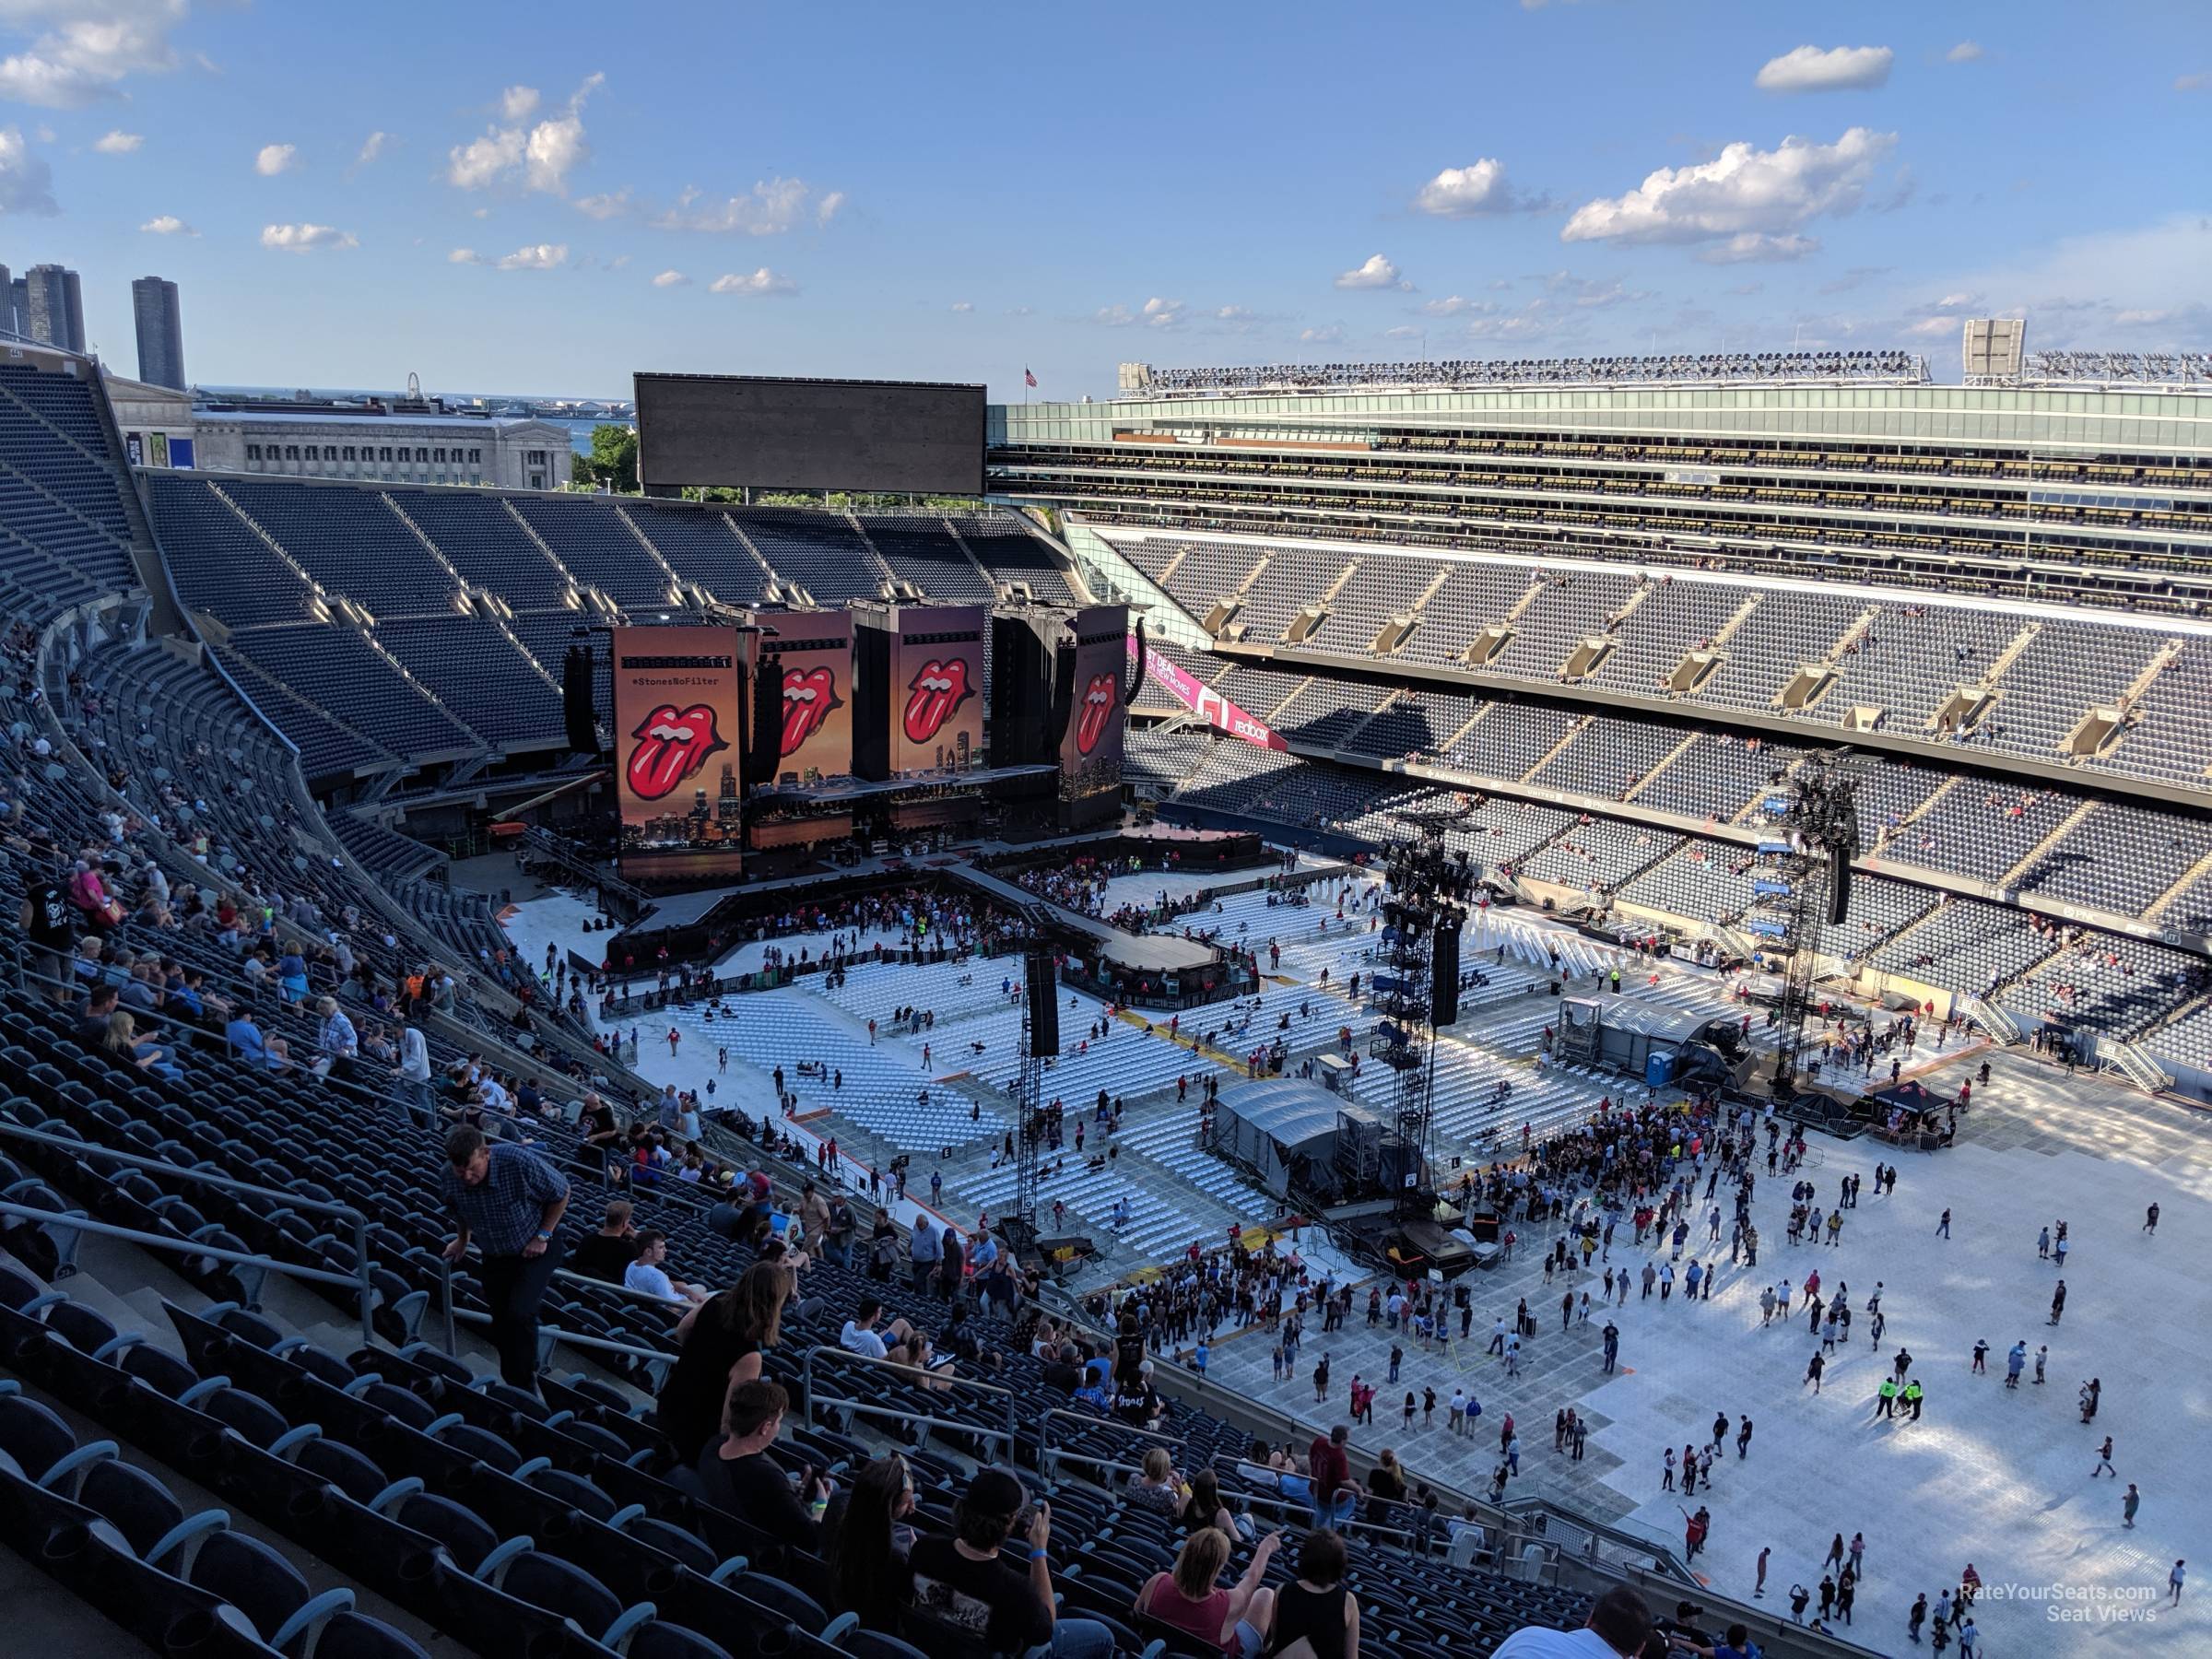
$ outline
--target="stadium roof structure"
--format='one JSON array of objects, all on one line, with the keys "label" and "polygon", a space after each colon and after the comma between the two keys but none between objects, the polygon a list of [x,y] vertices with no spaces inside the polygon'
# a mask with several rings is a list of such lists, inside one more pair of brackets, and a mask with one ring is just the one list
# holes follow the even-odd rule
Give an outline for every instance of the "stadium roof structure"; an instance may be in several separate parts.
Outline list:
[{"label": "stadium roof structure", "polygon": [[1118,388],[1122,398],[1212,397],[1261,393],[1307,394],[1348,390],[1433,391],[1512,386],[1551,387],[1727,384],[1921,385],[1931,382],[1924,358],[1893,349],[1818,350],[1764,353],[1682,354],[1580,359],[1464,359],[1162,369],[1141,363],[1121,364]]},{"label": "stadium roof structure", "polygon": [[1992,379],[1983,383],[2077,387],[2093,389],[2212,392],[2212,352],[2155,352],[2056,350],[2029,354],[2018,378]]}]

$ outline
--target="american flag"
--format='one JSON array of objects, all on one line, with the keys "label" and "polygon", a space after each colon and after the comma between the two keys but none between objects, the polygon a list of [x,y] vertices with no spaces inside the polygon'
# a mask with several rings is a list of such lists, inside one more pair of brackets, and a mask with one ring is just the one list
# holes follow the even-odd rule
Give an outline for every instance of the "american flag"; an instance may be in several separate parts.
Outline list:
[{"label": "american flag", "polygon": [[1033,372],[1025,366],[1024,374],[1026,387],[1032,388],[1037,388],[1039,383]]}]

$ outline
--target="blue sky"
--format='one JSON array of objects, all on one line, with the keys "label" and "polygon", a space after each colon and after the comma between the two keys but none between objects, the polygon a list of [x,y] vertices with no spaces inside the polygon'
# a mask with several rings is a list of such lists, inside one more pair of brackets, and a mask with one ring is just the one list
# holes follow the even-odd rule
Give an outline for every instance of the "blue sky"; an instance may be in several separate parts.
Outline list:
[{"label": "blue sky", "polygon": [[978,380],[1016,399],[1026,363],[1048,397],[1110,394],[1117,360],[1182,363],[1903,344],[1956,377],[1959,317],[2026,310],[2030,346],[2212,347],[2212,7],[2204,1],[1818,6],[1653,0],[1465,0],[1446,5],[809,6],[182,0],[0,0],[0,261],[80,268],[94,345],[131,371],[128,279],[153,271],[181,283],[189,371],[207,383],[358,384],[620,394],[635,368]]}]

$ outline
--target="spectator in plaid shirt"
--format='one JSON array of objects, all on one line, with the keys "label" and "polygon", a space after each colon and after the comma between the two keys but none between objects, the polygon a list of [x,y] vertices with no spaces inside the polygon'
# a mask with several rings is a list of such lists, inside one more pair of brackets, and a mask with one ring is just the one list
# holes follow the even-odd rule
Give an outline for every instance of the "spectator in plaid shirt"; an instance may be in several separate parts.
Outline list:
[{"label": "spectator in plaid shirt", "polygon": [[480,1278],[491,1315],[491,1332],[504,1382],[530,1393],[536,1393],[538,1310],[551,1277],[567,1253],[554,1239],[568,1203],[569,1182],[536,1152],[516,1143],[489,1144],[479,1129],[462,1125],[448,1135],[441,1196],[458,1222],[458,1236],[444,1248],[446,1259],[458,1263],[473,1241],[481,1252]]}]

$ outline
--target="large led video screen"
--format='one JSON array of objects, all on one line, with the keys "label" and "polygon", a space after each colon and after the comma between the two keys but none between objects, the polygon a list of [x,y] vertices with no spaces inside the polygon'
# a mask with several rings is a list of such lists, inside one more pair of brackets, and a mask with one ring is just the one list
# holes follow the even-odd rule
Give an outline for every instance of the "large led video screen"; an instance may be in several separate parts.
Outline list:
[{"label": "large led video screen", "polygon": [[781,750],[772,773],[777,783],[789,780],[806,787],[852,774],[853,768],[853,634],[851,616],[844,612],[773,612],[755,614],[753,620],[764,629],[761,649],[764,663],[773,662],[782,668]]},{"label": "large led video screen", "polygon": [[638,372],[633,378],[638,417],[641,480],[649,490],[700,486],[980,497],[983,489],[985,388],[982,385]]},{"label": "large led video screen", "polygon": [[1120,789],[1126,719],[1120,688],[1128,646],[1128,612],[1124,605],[1084,606],[1074,615],[1075,670],[1068,717],[1060,742],[1060,798],[1079,799]]},{"label": "large led video screen", "polygon": [[616,775],[620,809],[619,865],[626,879],[734,878],[742,863],[742,703],[734,630],[726,628],[621,627],[612,629],[612,685],[618,739]]},{"label": "large led video screen", "polygon": [[984,610],[979,606],[901,607],[895,612],[896,643],[889,690],[889,765],[893,774],[970,770],[982,765]]}]

